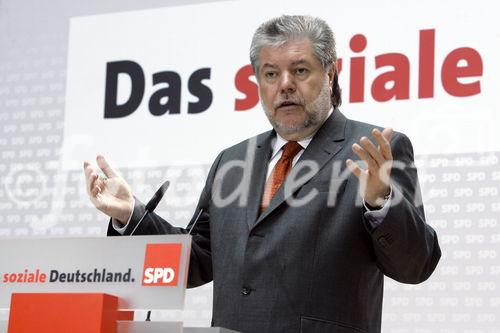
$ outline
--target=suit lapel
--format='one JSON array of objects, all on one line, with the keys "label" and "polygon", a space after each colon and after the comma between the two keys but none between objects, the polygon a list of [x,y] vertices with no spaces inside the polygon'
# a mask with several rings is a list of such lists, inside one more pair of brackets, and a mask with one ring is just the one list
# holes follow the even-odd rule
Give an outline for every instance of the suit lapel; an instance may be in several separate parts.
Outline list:
[{"label": "suit lapel", "polygon": [[250,230],[255,223],[259,213],[261,200],[264,188],[270,156],[272,152],[273,142],[276,136],[274,131],[269,131],[262,134],[257,137],[257,141],[253,166],[252,168],[251,185],[249,188],[249,193],[247,205],[247,214],[246,219]]},{"label": "suit lapel", "polygon": [[[323,125],[318,131],[309,145],[297,162],[297,165],[303,161],[311,161],[317,165],[319,170],[341,150],[344,144],[346,119],[342,113],[336,108],[331,116],[327,119]],[[251,228],[254,227],[262,221],[273,211],[291,196],[306,183],[316,176],[314,173],[303,178],[301,177],[307,173],[308,168],[302,168],[294,179],[301,179],[294,187],[287,191],[285,196],[284,186],[281,186],[271,201],[269,207],[260,215],[255,223],[249,224]]]}]

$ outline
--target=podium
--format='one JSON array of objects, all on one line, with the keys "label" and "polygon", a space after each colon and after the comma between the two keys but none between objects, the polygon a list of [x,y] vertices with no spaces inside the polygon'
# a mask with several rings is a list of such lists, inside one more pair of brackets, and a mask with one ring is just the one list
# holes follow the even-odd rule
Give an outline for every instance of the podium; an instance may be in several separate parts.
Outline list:
[{"label": "podium", "polygon": [[151,333],[170,332],[174,333],[235,332],[222,328],[184,328],[182,322],[150,322],[133,320],[134,310],[150,310],[182,309],[184,305],[191,241],[191,235],[166,235],[161,236],[37,239],[12,239],[0,241],[0,309],[10,309],[8,323],[0,321],[0,333],[68,333]]}]

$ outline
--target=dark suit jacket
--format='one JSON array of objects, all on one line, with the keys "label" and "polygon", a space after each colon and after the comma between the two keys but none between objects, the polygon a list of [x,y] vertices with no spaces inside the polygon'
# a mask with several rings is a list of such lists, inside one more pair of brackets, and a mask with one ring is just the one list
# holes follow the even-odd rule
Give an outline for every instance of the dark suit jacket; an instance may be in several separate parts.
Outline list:
[{"label": "dark suit jacket", "polygon": [[[436,267],[441,254],[435,231],[425,223],[411,143],[404,134],[395,132],[391,143],[394,159],[403,163],[406,168],[393,168],[391,176],[393,201],[382,224],[375,228],[368,221],[358,191],[358,179],[350,173],[343,182],[337,170],[344,171],[346,158],[357,160],[350,146],[364,136],[369,136],[373,126],[347,119],[336,109],[316,134],[298,161],[314,161],[319,167],[319,171],[312,175],[306,167],[296,178],[300,180],[286,194],[282,187],[272,200],[268,209],[260,215],[259,208],[275,132],[269,131],[222,151],[211,168],[197,208],[204,211],[194,228],[188,283],[191,288],[214,280],[213,325],[245,332],[380,332],[384,275],[404,283],[419,283],[427,279]],[[151,214],[135,233],[140,234],[186,233],[186,229],[174,227],[157,215]],[[245,186],[249,189],[247,203],[240,197],[224,207],[218,206],[216,198],[226,199],[237,190],[245,191]],[[131,231],[144,211],[144,205],[137,203],[126,234]],[[300,199],[312,194],[316,195],[305,205],[295,208],[286,198]],[[328,200],[336,186],[337,190],[335,205],[328,204]],[[108,234],[117,235],[111,227]]]}]

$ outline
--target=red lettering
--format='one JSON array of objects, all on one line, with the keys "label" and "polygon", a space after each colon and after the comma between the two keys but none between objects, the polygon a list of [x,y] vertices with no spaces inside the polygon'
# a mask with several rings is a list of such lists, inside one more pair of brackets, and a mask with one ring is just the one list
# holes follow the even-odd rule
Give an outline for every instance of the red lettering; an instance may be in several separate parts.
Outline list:
[{"label": "red lettering", "polygon": [[432,98],[434,95],[434,76],[435,54],[435,32],[434,28],[429,30],[421,30],[419,40],[419,70],[418,93],[418,98]]},{"label": "red lettering", "polygon": [[381,55],[375,57],[375,66],[377,69],[382,67],[391,66],[393,69],[377,76],[373,82],[371,90],[373,98],[377,101],[382,102],[388,101],[394,97],[396,100],[409,99],[409,88],[410,66],[408,58],[404,55],[399,53],[390,53]]},{"label": "red lettering", "polygon": [[[477,50],[469,47],[462,47],[451,51],[445,58],[441,66],[441,80],[443,88],[449,95],[460,97],[475,95],[481,93],[481,84],[480,79],[483,74],[483,64],[481,56]],[[371,83],[371,94],[374,101],[385,102],[392,100],[406,100],[410,98],[410,72],[411,68],[410,59],[414,58],[405,54],[393,52],[374,56],[375,70],[385,67],[393,67],[379,74]],[[419,99],[433,98],[435,94],[436,48],[436,29],[425,29],[419,31],[418,52],[418,78],[415,93]],[[348,64],[347,74],[349,83],[348,92],[350,103],[356,103],[365,102],[365,84],[366,74],[366,57],[361,54],[367,47],[367,37],[359,32],[351,38],[349,44],[350,50],[356,55],[348,59],[337,58],[337,73],[342,73],[343,65]],[[245,96],[235,100],[235,111],[249,110],[255,107],[259,101],[257,84],[252,80],[254,74],[250,64],[239,69],[235,77],[235,87]]]},{"label": "red lettering", "polygon": [[245,95],[245,98],[235,100],[235,111],[243,111],[248,110],[254,108],[258,104],[259,100],[258,91],[258,85],[249,79],[254,75],[254,73],[251,65],[247,65],[239,69],[235,77],[235,86],[237,90]]},{"label": "red lettering", "polygon": [[29,272],[28,269],[25,269],[24,272],[18,273],[5,273],[3,276],[3,282],[6,283],[45,283],[47,278],[47,276],[45,273],[41,273],[39,269],[38,270],[37,268],[35,272]]},{"label": "red lettering", "polygon": [[480,54],[475,49],[467,47],[462,47],[454,50],[448,54],[443,63],[441,74],[441,78],[443,87],[448,94],[458,97],[472,96],[480,93],[481,91],[480,81],[478,80],[468,83],[463,83],[458,80],[462,78],[480,77],[483,73],[483,64]]},{"label": "red lettering", "polygon": [[[364,92],[365,70],[365,57],[352,57],[350,63],[350,89],[349,100],[351,103],[360,102],[364,102]],[[365,36],[361,34],[356,34],[351,38],[350,45],[351,50],[356,53],[360,53],[366,48],[367,44],[367,40]]]}]

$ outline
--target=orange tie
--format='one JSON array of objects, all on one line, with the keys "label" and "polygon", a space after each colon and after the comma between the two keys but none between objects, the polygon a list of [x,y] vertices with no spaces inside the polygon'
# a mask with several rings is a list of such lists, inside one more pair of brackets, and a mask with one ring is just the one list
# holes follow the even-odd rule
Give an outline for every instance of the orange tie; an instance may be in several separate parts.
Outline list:
[{"label": "orange tie", "polygon": [[284,149],[282,154],[280,158],[274,167],[272,171],[270,176],[266,182],[263,196],[261,204],[261,213],[266,209],[277,191],[280,187],[286,178],[292,167],[292,161],[295,156],[303,147],[295,141],[289,141],[284,145]]}]

